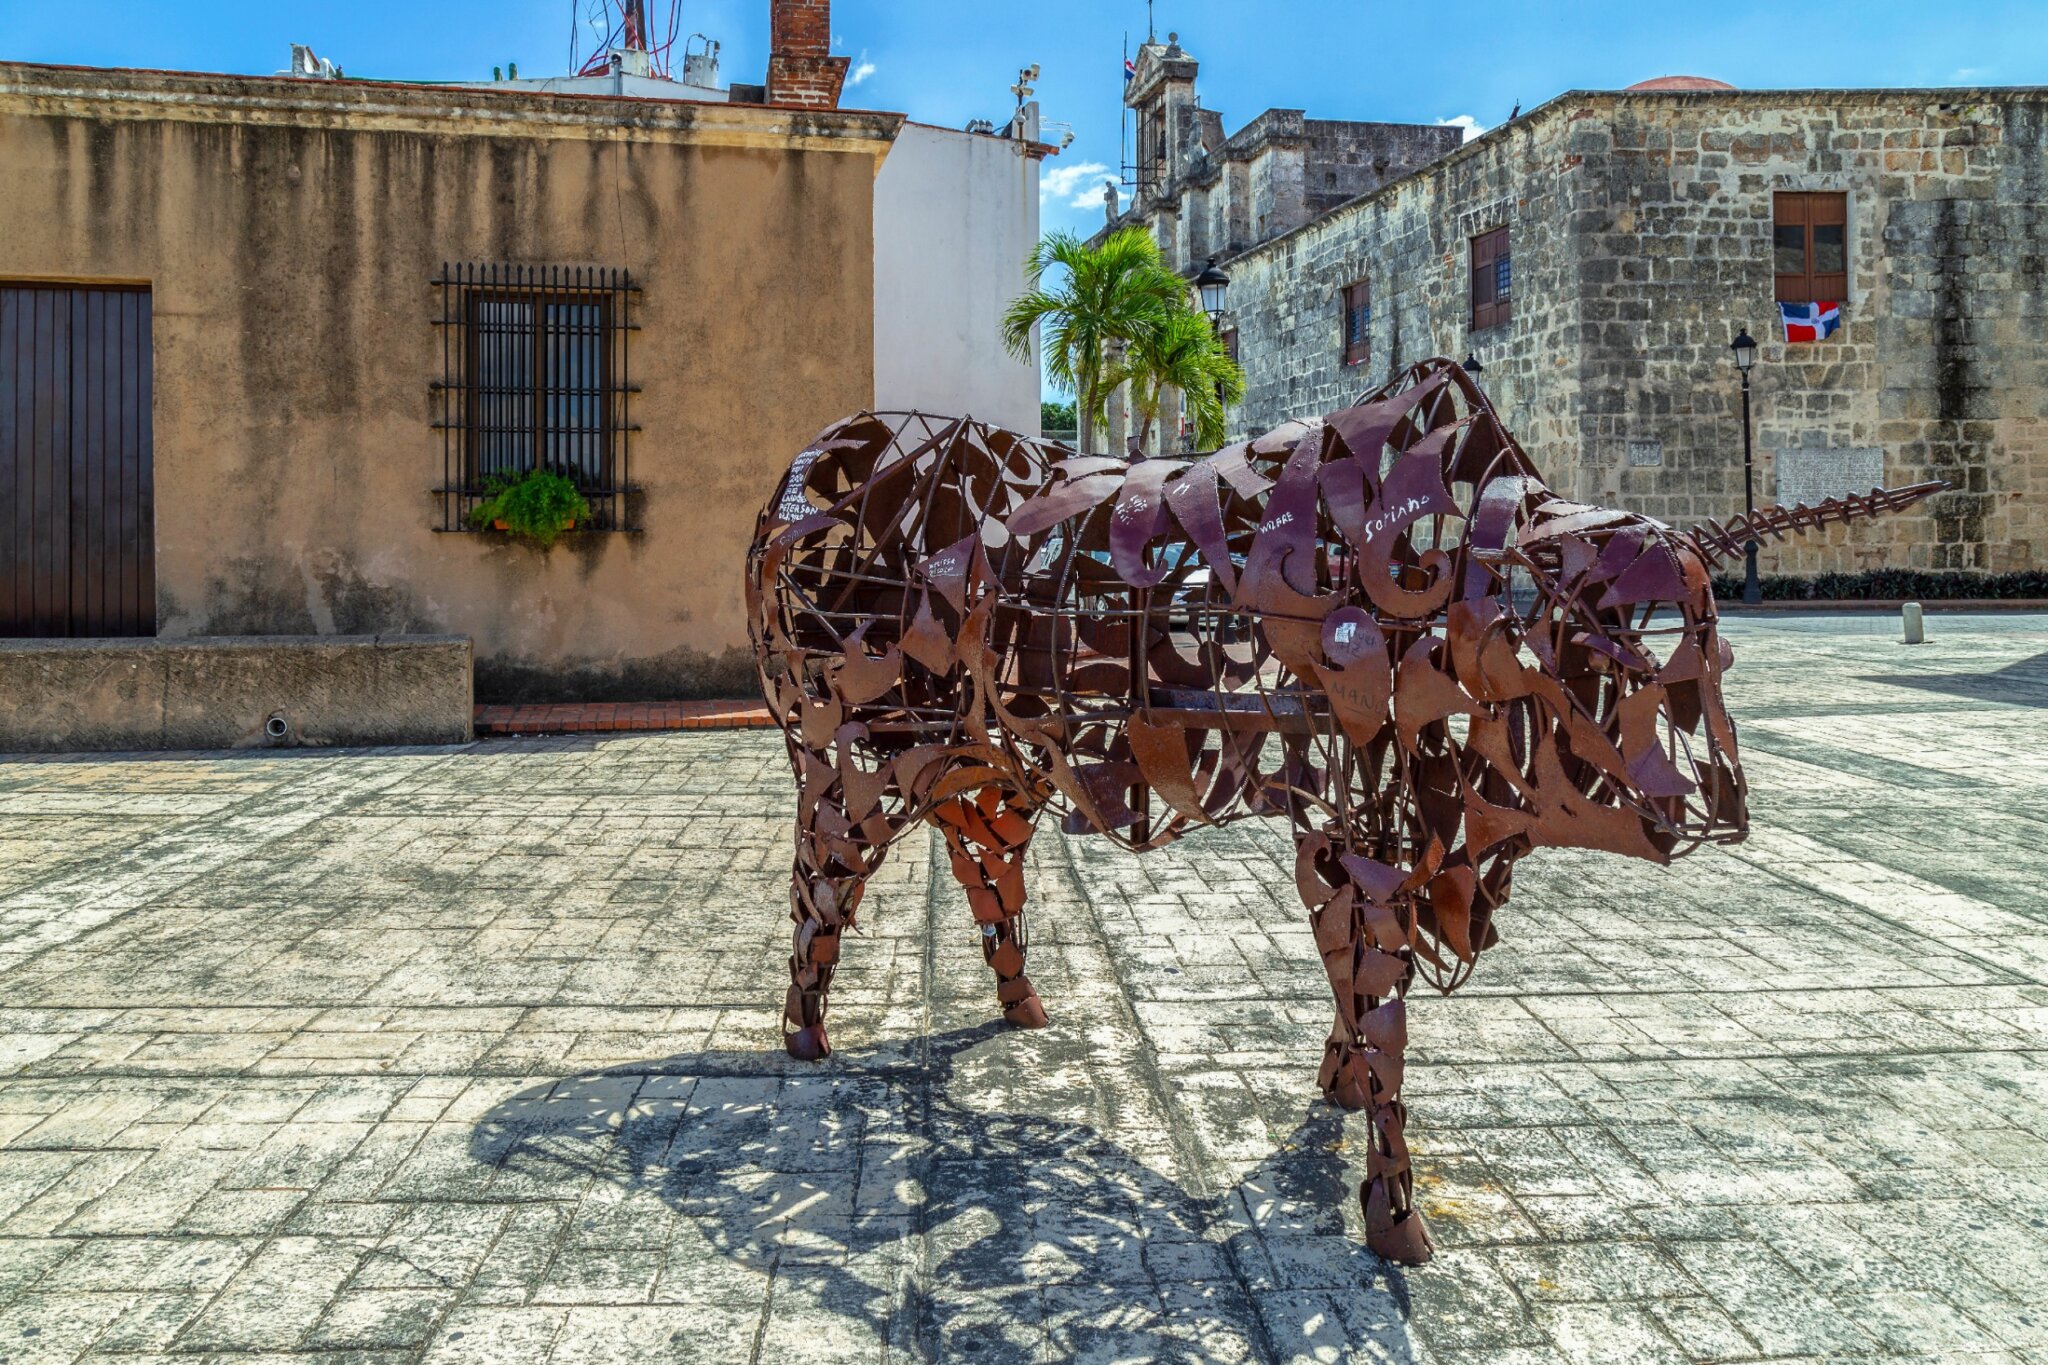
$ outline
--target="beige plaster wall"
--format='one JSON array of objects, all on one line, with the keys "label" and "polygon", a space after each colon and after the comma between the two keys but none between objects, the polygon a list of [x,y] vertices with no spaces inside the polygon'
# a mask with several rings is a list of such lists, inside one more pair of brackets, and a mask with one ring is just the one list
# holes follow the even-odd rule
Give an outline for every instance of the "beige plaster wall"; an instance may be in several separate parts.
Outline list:
[{"label": "beige plaster wall", "polygon": [[[475,637],[479,696],[615,699],[745,692],[751,685],[738,584],[755,513],[788,459],[828,422],[872,403],[872,184],[896,117],[326,82],[206,78],[0,66],[0,278],[145,279],[154,291],[156,551],[162,636],[453,631]],[[644,287],[633,351],[631,479],[645,488],[637,534],[572,534],[547,556],[493,537],[436,531],[443,455],[428,388],[442,368],[433,277],[444,260],[627,266]]]}]

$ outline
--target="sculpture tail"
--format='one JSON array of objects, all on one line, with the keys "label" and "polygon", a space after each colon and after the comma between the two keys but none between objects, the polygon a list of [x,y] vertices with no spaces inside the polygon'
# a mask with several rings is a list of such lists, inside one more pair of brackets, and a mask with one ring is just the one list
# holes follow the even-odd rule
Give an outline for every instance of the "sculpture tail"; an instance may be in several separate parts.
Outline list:
[{"label": "sculpture tail", "polygon": [[1836,522],[1846,523],[1903,510],[1950,486],[1944,481],[1936,480],[1893,489],[1874,489],[1867,493],[1826,499],[1817,505],[1770,506],[1723,523],[1711,520],[1693,527],[1691,534],[1711,564],[1742,557],[1747,540],[1781,540],[1788,534],[1799,534]]}]

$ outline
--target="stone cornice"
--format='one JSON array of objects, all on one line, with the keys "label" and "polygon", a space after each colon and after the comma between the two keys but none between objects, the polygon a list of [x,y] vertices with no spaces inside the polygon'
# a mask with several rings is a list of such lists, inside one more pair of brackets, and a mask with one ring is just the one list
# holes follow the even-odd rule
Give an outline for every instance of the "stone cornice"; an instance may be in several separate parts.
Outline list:
[{"label": "stone cornice", "polygon": [[1178,56],[1168,56],[1173,50],[1163,44],[1149,43],[1141,45],[1134,63],[1134,74],[1124,94],[1125,106],[1135,108],[1151,96],[1157,86],[1170,79],[1192,82],[1197,78],[1198,63],[1183,52]]},{"label": "stone cornice", "polygon": [[521,91],[352,80],[320,80],[0,63],[0,112],[27,116],[319,127],[358,131],[752,147],[862,154],[881,162],[903,121],[901,114]]}]

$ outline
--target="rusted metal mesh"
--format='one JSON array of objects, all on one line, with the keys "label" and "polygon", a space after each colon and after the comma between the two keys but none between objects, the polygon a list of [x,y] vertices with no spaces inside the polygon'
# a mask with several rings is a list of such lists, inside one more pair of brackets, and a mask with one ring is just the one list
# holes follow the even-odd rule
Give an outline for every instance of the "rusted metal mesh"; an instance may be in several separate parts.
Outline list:
[{"label": "rusted metal mesh", "polygon": [[[1764,513],[1747,526],[1689,535],[1630,512],[1580,505],[1553,494],[1463,369],[1433,359],[1351,407],[1200,458],[1125,461],[1087,456],[965,419],[863,414],[832,427],[797,458],[761,517],[747,572],[748,611],[766,699],[784,727],[799,789],[786,1045],[799,1058],[826,1055],[827,992],[866,881],[894,839],[921,819],[940,828],[1011,1022],[1036,1028],[1046,1017],[1026,973],[1024,853],[1039,818],[1145,850],[1199,827],[1256,815],[1289,819],[1298,845],[1295,877],[1336,1002],[1318,1082],[1332,1103],[1371,1111],[1373,1141],[1362,1199],[1371,1246],[1404,1262],[1431,1251],[1414,1204],[1402,1092],[1406,994],[1415,979],[1453,990],[1492,943],[1516,859],[1540,846],[1586,848],[1664,862],[1701,844],[1745,836],[1745,787],[1720,682],[1732,655],[1716,635],[1709,558],[1751,527],[1799,529],[1818,515]],[[1895,505],[1875,493],[1858,515]]]}]

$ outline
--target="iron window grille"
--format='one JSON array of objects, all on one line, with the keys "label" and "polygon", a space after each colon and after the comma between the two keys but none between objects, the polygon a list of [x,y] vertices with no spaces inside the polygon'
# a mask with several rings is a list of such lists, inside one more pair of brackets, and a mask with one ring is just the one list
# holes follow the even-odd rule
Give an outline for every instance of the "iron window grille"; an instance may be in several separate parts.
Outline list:
[{"label": "iron window grille", "polygon": [[487,496],[492,480],[544,468],[573,480],[592,509],[587,530],[637,531],[637,489],[629,473],[630,399],[640,388],[630,380],[630,342],[640,287],[620,268],[446,262],[437,277],[443,377],[433,385],[438,401],[434,426],[442,436],[443,476],[439,489],[442,532],[470,531],[469,513]]}]

